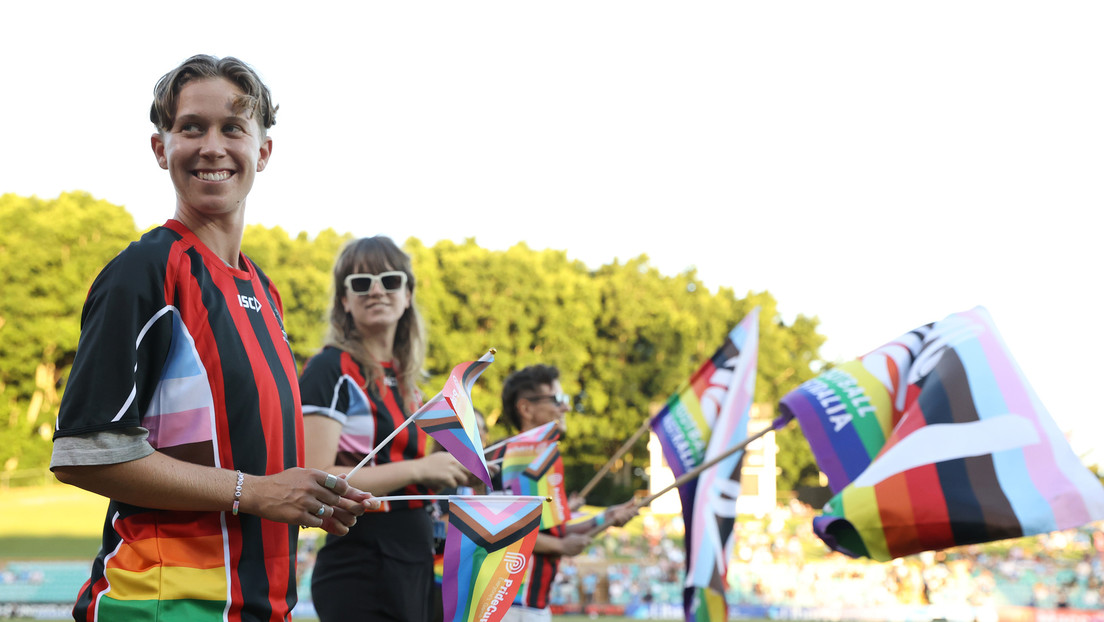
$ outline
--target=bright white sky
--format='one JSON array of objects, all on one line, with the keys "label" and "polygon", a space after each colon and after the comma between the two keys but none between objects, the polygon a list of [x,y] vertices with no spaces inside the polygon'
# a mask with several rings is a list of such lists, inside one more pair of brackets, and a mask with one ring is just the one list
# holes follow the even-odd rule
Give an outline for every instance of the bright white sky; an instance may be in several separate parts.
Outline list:
[{"label": "bright white sky", "polygon": [[1104,187],[1104,2],[862,1],[721,2],[456,0],[448,2],[186,3],[21,2],[0,4],[0,191],[49,198],[76,188],[128,208],[141,228],[162,222],[174,211],[173,187],[149,151],[151,90],[158,77],[195,52],[237,56],[258,68],[280,105],[272,160],[250,194],[249,221],[314,234],[323,228],[426,242],[473,237],[484,247],[501,250],[523,240],[534,248],[561,249],[592,266],[645,254],[667,275],[694,266],[709,286],[772,292],[787,320],[799,312],[820,317],[827,359],[851,359],[917,326],[980,304],[988,308],[1025,373],[1080,453],[1093,449],[1104,432],[1104,410],[1091,389],[1102,381],[1101,251],[1099,215]]}]

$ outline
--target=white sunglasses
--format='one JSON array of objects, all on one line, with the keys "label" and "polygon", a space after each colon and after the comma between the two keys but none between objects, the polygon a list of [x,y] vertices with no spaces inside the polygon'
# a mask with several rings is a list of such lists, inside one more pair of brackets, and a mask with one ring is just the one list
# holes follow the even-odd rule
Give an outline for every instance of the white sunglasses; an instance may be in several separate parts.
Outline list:
[{"label": "white sunglasses", "polygon": [[344,281],[346,289],[355,295],[368,295],[375,282],[379,282],[384,292],[391,293],[402,290],[407,284],[407,274],[402,271],[387,271],[379,274],[361,273],[348,275]]}]

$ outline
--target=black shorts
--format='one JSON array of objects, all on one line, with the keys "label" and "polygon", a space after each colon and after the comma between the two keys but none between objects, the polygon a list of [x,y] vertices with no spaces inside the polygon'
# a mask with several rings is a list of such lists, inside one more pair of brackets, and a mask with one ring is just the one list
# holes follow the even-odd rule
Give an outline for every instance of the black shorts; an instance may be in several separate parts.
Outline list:
[{"label": "black shorts", "polygon": [[313,602],[321,622],[333,622],[353,620],[390,620],[412,622],[426,622],[431,616],[431,593],[433,582],[433,539],[431,519],[423,508],[382,513],[368,513],[360,517],[350,533],[341,537],[328,536],[326,544],[319,552],[312,576],[311,587]]}]

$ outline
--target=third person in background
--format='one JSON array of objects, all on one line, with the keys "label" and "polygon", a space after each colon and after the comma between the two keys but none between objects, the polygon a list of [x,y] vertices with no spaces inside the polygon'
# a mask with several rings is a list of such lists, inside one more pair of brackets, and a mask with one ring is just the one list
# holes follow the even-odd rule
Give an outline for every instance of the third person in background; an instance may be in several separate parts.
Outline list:
[{"label": "third person in background", "polygon": [[[549,595],[561,558],[565,556],[575,556],[583,552],[591,542],[590,532],[603,523],[621,527],[637,514],[637,508],[630,502],[611,507],[592,519],[575,523],[557,525],[539,532],[531,560],[527,565],[526,583],[503,618],[504,622],[529,622],[550,620]],[[559,379],[559,370],[552,366],[536,364],[514,372],[505,381],[502,394],[503,418],[520,432],[525,432],[544,424],[556,421],[562,434],[566,435],[566,414],[570,408],[571,399],[562,389]]]}]

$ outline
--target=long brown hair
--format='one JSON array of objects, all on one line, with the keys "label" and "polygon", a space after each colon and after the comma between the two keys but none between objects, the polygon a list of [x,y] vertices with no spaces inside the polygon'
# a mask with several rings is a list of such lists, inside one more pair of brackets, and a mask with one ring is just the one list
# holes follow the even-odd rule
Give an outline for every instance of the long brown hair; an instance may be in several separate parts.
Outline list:
[{"label": "long brown hair", "polygon": [[341,251],[335,262],[333,270],[333,297],[329,316],[330,324],[324,344],[347,352],[366,368],[366,390],[374,391],[377,381],[384,375],[382,364],[371,356],[364,344],[363,338],[351,315],[345,312],[341,299],[346,295],[344,280],[350,273],[378,273],[390,270],[401,270],[407,274],[407,288],[412,302],[399,319],[392,349],[392,364],[398,380],[406,415],[411,413],[418,394],[417,383],[423,373],[426,351],[426,329],[415,300],[416,280],[412,270],[410,258],[387,236],[378,235],[351,241]]}]

